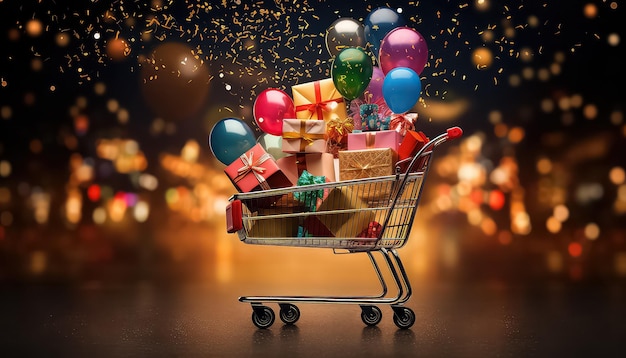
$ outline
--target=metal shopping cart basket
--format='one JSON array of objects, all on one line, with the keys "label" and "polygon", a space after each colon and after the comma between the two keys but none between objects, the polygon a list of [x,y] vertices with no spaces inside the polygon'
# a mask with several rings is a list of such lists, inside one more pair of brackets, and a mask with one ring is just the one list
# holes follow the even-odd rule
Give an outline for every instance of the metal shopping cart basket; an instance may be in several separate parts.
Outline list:
[{"label": "metal shopping cart basket", "polygon": [[[375,305],[390,305],[393,311],[393,321],[401,330],[411,327],[415,321],[415,313],[404,305],[409,299],[412,292],[408,277],[397,251],[407,243],[416,213],[425,178],[431,163],[433,152],[438,145],[462,135],[462,130],[454,126],[426,143],[415,156],[397,163],[395,175],[323,183],[234,194],[226,208],[227,228],[228,233],[237,233],[241,241],[247,244],[321,248],[330,248],[335,253],[365,253],[369,258],[382,288],[381,293],[375,296],[330,297],[324,296],[241,296],[238,301],[252,303],[252,322],[259,328],[268,328],[275,322],[275,312],[266,303],[277,303],[280,309],[279,317],[286,325],[294,324],[301,315],[296,303],[328,303],[359,304],[362,321],[369,326],[376,326],[382,320],[382,311]],[[379,252],[384,259],[396,287],[395,295],[389,295],[386,280],[372,252]]]}]

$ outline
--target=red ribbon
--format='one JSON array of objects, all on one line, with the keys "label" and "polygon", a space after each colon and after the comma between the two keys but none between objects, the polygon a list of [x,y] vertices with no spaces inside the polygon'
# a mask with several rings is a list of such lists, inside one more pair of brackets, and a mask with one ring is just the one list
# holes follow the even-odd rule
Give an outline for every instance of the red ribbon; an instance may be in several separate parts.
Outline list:
[{"label": "red ribbon", "polygon": [[414,130],[415,128],[414,124],[417,118],[417,113],[405,113],[403,114],[392,114],[391,116],[389,128],[398,132],[403,136],[407,135],[406,134],[407,130]]},{"label": "red ribbon", "polygon": [[[315,112],[318,120],[324,120],[323,113],[324,111],[331,112],[334,107],[331,103],[343,103],[343,98],[339,98],[324,100],[322,100],[321,95],[321,90],[319,81],[315,81],[314,84],[315,101],[314,103],[298,105],[295,109],[296,112],[306,111],[310,112],[308,119],[312,119]],[[332,97],[335,94],[336,90],[335,88],[332,93],[328,96]]]}]

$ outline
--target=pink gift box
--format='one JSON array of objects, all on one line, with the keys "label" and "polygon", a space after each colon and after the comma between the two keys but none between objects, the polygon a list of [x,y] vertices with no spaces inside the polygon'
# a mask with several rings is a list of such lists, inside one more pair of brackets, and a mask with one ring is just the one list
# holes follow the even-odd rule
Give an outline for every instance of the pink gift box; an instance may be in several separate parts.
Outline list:
[{"label": "pink gift box", "polygon": [[276,162],[265,150],[258,142],[257,144],[225,168],[224,171],[228,176],[236,188],[240,192],[247,192],[264,190],[272,188],[290,187],[292,184],[288,177],[281,171]]},{"label": "pink gift box", "polygon": [[334,156],[329,153],[301,153],[281,158],[276,161],[278,166],[295,186],[300,176],[305,169],[310,173],[316,176],[325,176],[328,182],[335,182],[336,180],[334,164]]},{"label": "pink gift box", "polygon": [[283,132],[282,151],[288,153],[322,153],[326,151],[326,142],[325,138],[326,128],[326,122],[321,120],[283,119]]},{"label": "pink gift box", "polygon": [[359,150],[377,148],[390,148],[396,153],[397,153],[403,138],[401,134],[394,130],[384,130],[382,131],[373,131],[353,133],[348,133],[348,143],[347,141],[348,150]]}]

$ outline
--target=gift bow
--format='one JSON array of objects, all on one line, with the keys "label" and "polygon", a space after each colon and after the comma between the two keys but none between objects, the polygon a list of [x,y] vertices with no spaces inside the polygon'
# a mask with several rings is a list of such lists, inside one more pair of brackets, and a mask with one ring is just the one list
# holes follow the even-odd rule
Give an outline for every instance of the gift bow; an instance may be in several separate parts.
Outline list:
[{"label": "gift bow", "polygon": [[330,99],[326,100],[321,100],[321,87],[319,81],[315,81],[314,84],[314,88],[315,98],[314,103],[298,105],[295,109],[296,112],[307,111],[311,113],[308,119],[312,119],[313,114],[316,113],[318,120],[323,120],[323,112],[332,112],[335,107],[337,103],[343,103],[343,97],[336,98],[332,98],[337,91],[335,87],[329,95]]},{"label": "gift bow", "polygon": [[240,181],[240,180],[251,172],[252,172],[255,177],[264,191],[270,189],[269,185],[266,180],[262,175],[265,172],[266,168],[259,166],[264,162],[271,158],[270,153],[265,153],[255,160],[253,158],[254,153],[251,150],[248,157],[245,153],[240,156],[240,160],[242,161],[244,165],[238,169],[237,173],[238,173],[234,180],[236,182]]},{"label": "gift bow", "polygon": [[417,113],[404,113],[402,114],[392,114],[390,120],[389,127],[391,130],[395,130],[401,134],[402,136],[406,135],[407,130],[415,130],[414,124],[417,119]]},{"label": "gift bow", "polygon": [[316,140],[324,139],[324,133],[306,133],[306,120],[301,120],[299,124],[299,132],[283,132],[283,139],[301,139],[300,146],[300,151],[304,153],[306,146],[311,145]]},{"label": "gift bow", "polygon": [[345,118],[337,118],[339,117],[330,119],[327,123],[327,132],[331,138],[337,140],[334,134],[337,133],[340,137],[344,137],[349,133],[353,132],[354,128],[354,124],[352,118],[347,117]]}]

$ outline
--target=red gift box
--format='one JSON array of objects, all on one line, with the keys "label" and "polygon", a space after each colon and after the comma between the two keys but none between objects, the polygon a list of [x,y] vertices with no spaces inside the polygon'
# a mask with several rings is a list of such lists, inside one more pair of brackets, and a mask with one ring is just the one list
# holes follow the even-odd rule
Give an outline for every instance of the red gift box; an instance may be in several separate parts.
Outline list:
[{"label": "red gift box", "polygon": [[[416,155],[425,144],[428,143],[429,139],[422,131],[407,130],[406,134],[398,149],[398,160],[402,162],[400,166],[401,171],[404,172],[411,161],[406,158],[411,158]],[[414,168],[414,170],[419,170],[426,163],[421,159]]]},{"label": "red gift box", "polygon": [[225,172],[239,192],[247,192],[265,190],[272,188],[290,187],[292,184],[288,177],[284,174],[270,154],[258,143],[223,170]]}]

